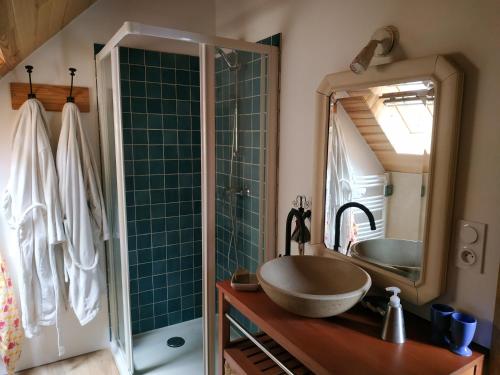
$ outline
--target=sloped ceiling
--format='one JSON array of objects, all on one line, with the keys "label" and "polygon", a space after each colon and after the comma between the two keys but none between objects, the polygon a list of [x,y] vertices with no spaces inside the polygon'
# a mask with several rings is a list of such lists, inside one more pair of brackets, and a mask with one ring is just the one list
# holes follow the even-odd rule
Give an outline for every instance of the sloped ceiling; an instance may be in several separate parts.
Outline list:
[{"label": "sloped ceiling", "polygon": [[22,60],[54,35],[97,0],[0,0],[0,78],[15,67]]},{"label": "sloped ceiling", "polygon": [[408,155],[396,153],[392,145],[379,124],[375,114],[377,105],[382,105],[381,101],[368,90],[356,92],[352,91],[349,92],[350,96],[339,100],[354,124],[365,141],[372,150],[386,171],[412,173],[420,173],[428,171],[429,160],[419,155]]}]

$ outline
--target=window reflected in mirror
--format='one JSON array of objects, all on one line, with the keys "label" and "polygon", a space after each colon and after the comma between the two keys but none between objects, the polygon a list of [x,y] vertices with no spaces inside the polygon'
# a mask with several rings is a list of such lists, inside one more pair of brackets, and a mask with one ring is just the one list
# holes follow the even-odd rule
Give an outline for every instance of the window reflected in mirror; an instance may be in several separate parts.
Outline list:
[{"label": "window reflected in mirror", "polygon": [[[339,252],[349,256],[357,257],[415,281],[420,278],[428,198],[435,94],[434,83],[430,81],[403,82],[390,85],[354,89],[334,92],[330,101],[325,211],[325,245],[333,250],[337,242]],[[364,211],[356,207],[342,210],[342,206],[351,201],[365,206],[373,216],[372,224]],[[339,209],[343,214],[336,220]]]}]

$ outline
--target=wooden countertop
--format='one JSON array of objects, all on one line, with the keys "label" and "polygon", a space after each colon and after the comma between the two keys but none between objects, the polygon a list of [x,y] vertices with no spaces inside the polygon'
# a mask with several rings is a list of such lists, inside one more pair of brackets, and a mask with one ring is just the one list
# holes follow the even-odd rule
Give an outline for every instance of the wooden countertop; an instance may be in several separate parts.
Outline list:
[{"label": "wooden countertop", "polygon": [[405,311],[405,318],[407,341],[403,344],[394,344],[379,339],[382,327],[382,317],[360,307],[356,307],[343,314],[334,317],[322,319],[313,319],[299,316],[286,311],[271,301],[263,291],[253,292],[238,292],[231,288],[229,281],[217,282],[217,287],[228,303],[232,305],[316,374],[341,374],[364,375],[371,374],[424,375],[461,373],[469,368],[473,371],[474,366],[481,368],[483,354],[474,351],[472,357],[460,357],[446,349],[429,344],[430,323]]}]

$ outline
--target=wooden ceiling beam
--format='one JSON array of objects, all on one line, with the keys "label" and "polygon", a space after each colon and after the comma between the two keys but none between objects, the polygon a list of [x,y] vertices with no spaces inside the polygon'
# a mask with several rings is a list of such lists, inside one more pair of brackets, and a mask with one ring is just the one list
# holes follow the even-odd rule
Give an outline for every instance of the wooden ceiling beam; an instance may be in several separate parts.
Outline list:
[{"label": "wooden ceiling beam", "polygon": [[52,37],[97,0],[0,0],[0,48],[5,59],[5,63],[0,65],[0,78],[15,67],[18,63],[27,57],[36,49]]},{"label": "wooden ceiling beam", "polygon": [[3,14],[0,18],[0,49],[1,49],[4,62],[0,66],[0,78],[9,71],[15,67],[20,60],[20,56],[16,38],[16,29],[14,19],[14,11],[11,0],[0,0],[0,14]]}]

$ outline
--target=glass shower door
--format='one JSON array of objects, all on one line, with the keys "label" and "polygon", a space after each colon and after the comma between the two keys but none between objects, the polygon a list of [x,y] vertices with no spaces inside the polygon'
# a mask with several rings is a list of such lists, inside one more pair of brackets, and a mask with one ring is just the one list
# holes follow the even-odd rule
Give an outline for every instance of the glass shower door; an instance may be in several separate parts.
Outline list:
[{"label": "glass shower door", "polygon": [[120,104],[116,94],[119,90],[119,63],[118,48],[115,47],[109,55],[97,62],[97,77],[99,121],[101,137],[106,142],[101,142],[101,156],[103,171],[103,186],[110,229],[110,241],[106,242],[108,288],[108,299],[110,319],[110,334],[111,348],[117,364],[122,375],[133,373],[131,342],[130,314],[127,276],[122,270],[128,270],[128,258],[126,254],[126,249],[123,245],[123,228],[120,228],[120,217],[125,214],[124,209],[123,184],[123,166],[118,162],[122,159],[116,156],[122,153]]},{"label": "glass shower door", "polygon": [[[240,45],[236,40],[226,44],[202,45],[200,51],[202,80],[202,200],[204,260],[204,302],[206,365],[206,373],[210,375],[215,368],[221,374],[222,354],[213,349],[217,347],[216,336],[217,302],[215,291],[215,282],[229,279],[237,269],[255,273],[259,265],[274,256],[275,228],[276,147],[277,127],[276,115],[277,87],[277,51],[262,45],[246,42]],[[259,330],[235,310],[230,314],[237,319],[247,331],[254,333]]]}]

